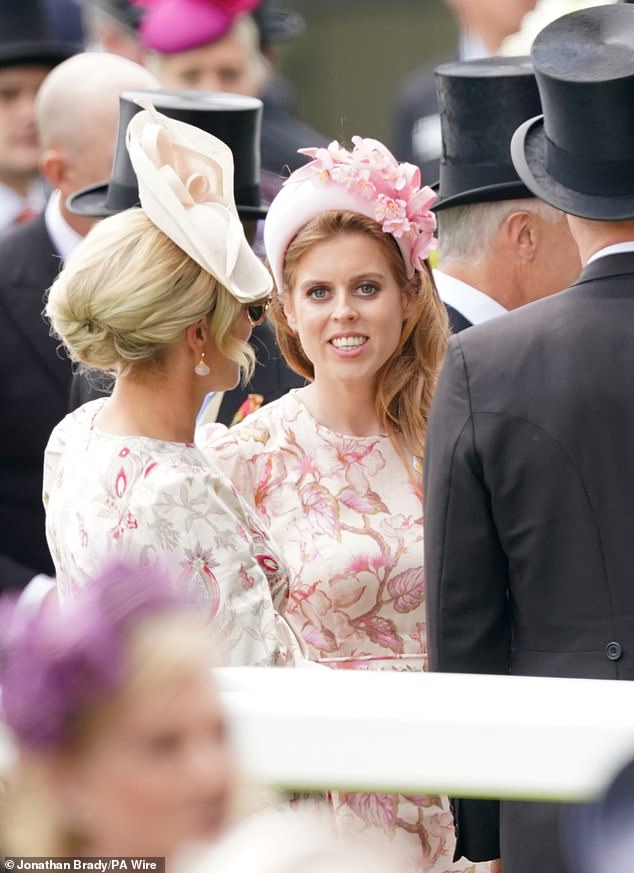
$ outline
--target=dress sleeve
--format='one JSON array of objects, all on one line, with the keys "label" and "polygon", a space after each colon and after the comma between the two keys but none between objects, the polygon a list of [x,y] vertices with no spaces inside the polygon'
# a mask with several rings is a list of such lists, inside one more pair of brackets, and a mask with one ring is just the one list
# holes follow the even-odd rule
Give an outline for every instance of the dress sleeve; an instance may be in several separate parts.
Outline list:
[{"label": "dress sleeve", "polygon": [[275,591],[282,586],[288,593],[288,578],[286,569],[251,513],[222,475],[202,466],[189,469],[184,477],[181,471],[175,471],[155,482],[149,495],[148,520],[152,536],[169,547],[168,559],[178,586],[188,599],[197,602],[218,642],[221,655],[228,666],[291,665],[303,659],[301,645],[274,604]]},{"label": "dress sleeve", "polygon": [[256,464],[248,449],[248,441],[242,436],[238,437],[237,428],[229,429],[221,425],[204,425],[196,431],[196,443],[210,465],[215,466],[230,480],[238,493],[251,509],[255,510],[257,488],[256,475]]}]

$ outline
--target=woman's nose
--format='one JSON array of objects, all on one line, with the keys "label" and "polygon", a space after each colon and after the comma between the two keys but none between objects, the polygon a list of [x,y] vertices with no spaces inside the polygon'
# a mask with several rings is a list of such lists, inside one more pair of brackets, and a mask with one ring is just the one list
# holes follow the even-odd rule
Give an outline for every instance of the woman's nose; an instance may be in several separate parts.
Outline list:
[{"label": "woman's nose", "polygon": [[353,320],[357,315],[353,300],[348,293],[342,293],[335,296],[335,304],[333,312],[333,317],[339,320]]}]

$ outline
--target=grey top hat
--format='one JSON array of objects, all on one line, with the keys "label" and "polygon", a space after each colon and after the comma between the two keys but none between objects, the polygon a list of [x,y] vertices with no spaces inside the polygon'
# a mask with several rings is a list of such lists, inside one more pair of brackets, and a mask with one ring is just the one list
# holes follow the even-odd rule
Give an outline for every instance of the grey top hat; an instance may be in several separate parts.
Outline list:
[{"label": "grey top hat", "polygon": [[634,5],[617,4],[595,7],[564,16],[543,29],[533,44],[532,56],[543,107],[543,114],[522,124],[513,136],[511,148],[513,162],[521,179],[536,196],[570,214],[596,220],[621,220],[634,217]]},{"label": "grey top hat", "polygon": [[266,207],[262,205],[260,194],[260,133],[262,106],[260,99],[234,94],[163,90],[144,92],[124,92],[120,98],[119,123],[111,179],[82,189],[69,197],[67,207],[72,213],[89,217],[106,217],[140,204],[137,181],[126,147],[126,133],[130,120],[143,108],[134,101],[141,96],[149,100],[160,112],[169,117],[192,125],[210,133],[223,141],[232,150],[234,161],[234,193],[238,214],[245,219],[257,219],[266,216]]},{"label": "grey top hat", "polygon": [[43,6],[38,0],[4,0],[0,5],[0,66],[4,66],[33,63],[48,66],[54,66],[80,50],[78,46],[62,42],[56,38]]},{"label": "grey top hat", "polygon": [[438,188],[439,199],[434,205],[434,211],[460,205],[531,196],[530,192],[520,180],[511,162],[510,143],[514,131],[521,122],[541,112],[541,103],[530,58],[496,57],[444,64],[435,69],[442,135],[442,150]]}]

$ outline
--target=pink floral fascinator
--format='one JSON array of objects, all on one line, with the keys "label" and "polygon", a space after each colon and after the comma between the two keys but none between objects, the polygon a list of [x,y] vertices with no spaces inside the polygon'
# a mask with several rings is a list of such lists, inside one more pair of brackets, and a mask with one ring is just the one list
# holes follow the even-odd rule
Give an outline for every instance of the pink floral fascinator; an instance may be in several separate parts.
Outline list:
[{"label": "pink floral fascinator", "polygon": [[421,187],[421,171],[412,164],[399,162],[383,144],[376,140],[354,136],[352,150],[346,150],[335,140],[326,148],[306,148],[298,151],[314,159],[291,174],[269,208],[264,229],[265,247],[278,291],[283,292],[283,265],[286,249],[299,230],[312,219],[326,211],[345,210],[360,213],[377,221],[385,232],[393,236],[402,254],[409,277],[423,267],[424,260],[437,245],[434,235],[436,219],[430,208],[437,196],[429,186]]},{"label": "pink floral fascinator", "polygon": [[193,126],[167,117],[156,111],[150,103],[139,100],[144,109],[133,117],[127,129],[127,147],[138,182],[140,202],[149,219],[169,238],[215,278],[240,302],[247,303],[267,297],[273,288],[270,275],[248,244],[237,211],[234,198],[234,165],[231,150],[218,138]]}]

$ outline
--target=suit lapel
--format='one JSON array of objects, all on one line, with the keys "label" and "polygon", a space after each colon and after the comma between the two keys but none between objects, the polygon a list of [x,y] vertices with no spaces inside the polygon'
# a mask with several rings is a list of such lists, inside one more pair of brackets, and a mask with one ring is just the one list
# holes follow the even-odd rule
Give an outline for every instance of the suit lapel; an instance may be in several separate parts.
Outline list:
[{"label": "suit lapel", "polygon": [[[58,274],[60,267],[60,260],[53,250],[53,245],[47,232],[42,214],[26,225],[15,230],[10,237],[14,255],[10,264],[2,259],[1,267],[6,270],[5,278],[0,279],[0,307],[4,308],[3,321],[22,335],[25,345],[31,353],[34,360],[65,394],[70,390],[71,367],[64,353],[57,350],[58,342],[50,334],[50,325],[42,314],[46,292]],[[5,243],[9,244],[9,239],[5,237]]]}]

